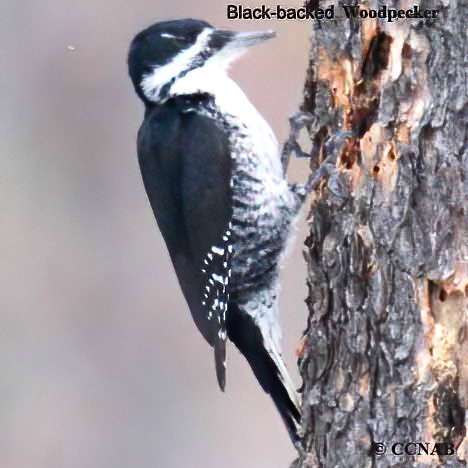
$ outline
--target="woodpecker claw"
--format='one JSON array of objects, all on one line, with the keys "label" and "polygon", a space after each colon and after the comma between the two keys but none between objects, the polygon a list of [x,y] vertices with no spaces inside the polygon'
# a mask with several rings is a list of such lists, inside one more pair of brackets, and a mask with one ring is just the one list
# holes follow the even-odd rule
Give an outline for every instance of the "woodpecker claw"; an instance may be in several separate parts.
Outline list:
[{"label": "woodpecker claw", "polygon": [[342,151],[344,145],[349,137],[355,135],[350,131],[346,131],[344,132],[340,132],[328,139],[325,143],[325,152],[328,156],[326,158],[320,165],[316,172],[310,176],[305,186],[305,191],[307,194],[315,190],[322,179],[328,180],[335,169],[338,156]]}]

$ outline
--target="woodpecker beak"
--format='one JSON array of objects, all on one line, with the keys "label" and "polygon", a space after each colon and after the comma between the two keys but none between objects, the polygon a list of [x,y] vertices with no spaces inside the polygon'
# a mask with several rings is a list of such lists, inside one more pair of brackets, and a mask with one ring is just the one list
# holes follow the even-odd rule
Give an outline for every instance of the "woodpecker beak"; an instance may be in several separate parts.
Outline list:
[{"label": "woodpecker beak", "polygon": [[276,36],[276,31],[269,31],[249,32],[245,32],[235,33],[230,42],[228,47],[235,49],[245,49],[254,46],[263,42]]},{"label": "woodpecker beak", "polygon": [[231,31],[219,30],[215,30],[212,35],[210,44],[216,52],[210,60],[211,63],[217,63],[225,69],[251,47],[261,43],[276,36],[276,32],[272,31],[248,32],[244,32],[236,33]]}]

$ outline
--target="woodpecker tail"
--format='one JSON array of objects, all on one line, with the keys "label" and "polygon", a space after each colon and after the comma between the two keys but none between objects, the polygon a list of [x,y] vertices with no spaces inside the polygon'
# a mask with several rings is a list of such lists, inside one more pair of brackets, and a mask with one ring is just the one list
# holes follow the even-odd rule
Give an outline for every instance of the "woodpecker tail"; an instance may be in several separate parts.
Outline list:
[{"label": "woodpecker tail", "polygon": [[258,381],[265,392],[271,396],[285,424],[293,443],[297,446],[301,439],[299,434],[300,420],[300,412],[297,392],[284,364],[283,359],[272,343],[266,344],[260,328],[249,314],[245,313],[235,304],[230,303],[227,315],[227,328],[228,336],[248,361]]},{"label": "woodpecker tail", "polygon": [[218,384],[220,388],[223,393],[225,391],[226,377],[226,341],[218,337],[217,338],[214,344],[214,349],[215,363],[216,373]]}]

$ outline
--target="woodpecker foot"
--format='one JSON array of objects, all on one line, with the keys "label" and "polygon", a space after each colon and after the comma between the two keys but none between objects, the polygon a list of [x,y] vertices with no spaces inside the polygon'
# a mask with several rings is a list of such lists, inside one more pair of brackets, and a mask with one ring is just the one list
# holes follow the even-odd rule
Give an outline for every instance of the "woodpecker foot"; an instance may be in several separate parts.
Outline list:
[{"label": "woodpecker foot", "polygon": [[283,150],[281,156],[281,161],[284,173],[286,175],[290,160],[291,154],[294,154],[296,158],[300,159],[305,158],[309,159],[312,158],[312,154],[307,153],[303,151],[299,144],[293,136],[290,136],[284,145]]},{"label": "woodpecker foot", "polygon": [[289,118],[291,131],[288,139],[284,145],[281,157],[281,161],[284,173],[286,175],[291,155],[294,154],[296,158],[306,158],[310,159],[313,155],[303,151],[298,141],[301,130],[305,128],[310,130],[314,119],[313,115],[307,112],[298,112]]},{"label": "woodpecker foot", "polygon": [[328,180],[336,167],[337,156],[341,154],[344,145],[348,139],[354,135],[350,130],[345,132],[340,132],[327,140],[324,147],[324,151],[327,156],[325,160],[320,165],[316,172],[309,177],[308,181],[305,185],[305,192],[308,194],[316,189],[322,179]]},{"label": "woodpecker foot", "polygon": [[[338,195],[340,195],[342,191],[339,182],[336,177],[331,177],[336,171],[336,163],[338,156],[342,154],[343,147],[349,137],[354,136],[354,132],[348,131],[338,133],[326,141],[323,148],[323,153],[326,157],[314,173],[310,175],[306,183],[299,183],[291,184],[291,189],[297,197],[298,201],[298,207],[300,207],[305,200],[308,194],[317,189],[317,188],[322,180],[328,181],[329,188]],[[334,183],[330,183],[330,179],[334,179]],[[333,188],[329,186],[333,184]]]}]

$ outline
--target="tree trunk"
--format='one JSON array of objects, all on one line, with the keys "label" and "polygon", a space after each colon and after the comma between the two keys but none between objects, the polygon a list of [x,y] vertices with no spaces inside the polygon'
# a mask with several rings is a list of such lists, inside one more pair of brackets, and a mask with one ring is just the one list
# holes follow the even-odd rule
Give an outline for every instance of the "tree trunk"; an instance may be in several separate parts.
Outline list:
[{"label": "tree trunk", "polygon": [[[463,0],[442,0],[443,5],[428,2],[420,8],[439,8],[440,20],[407,19],[390,22],[383,19],[346,20],[342,7],[335,3],[335,20],[315,21],[302,110],[291,119],[291,134],[284,153],[310,154],[313,171],[328,156],[329,177],[315,188],[310,210],[310,234],[306,242],[309,295],[307,302],[310,313],[299,362],[303,381],[303,422],[305,451],[292,466],[305,467],[467,466],[466,411],[468,404],[468,254],[467,177],[468,170],[467,25],[468,9]],[[389,2],[389,8],[413,8],[413,4]],[[380,4],[372,2],[361,5],[361,9],[379,8]]]}]

